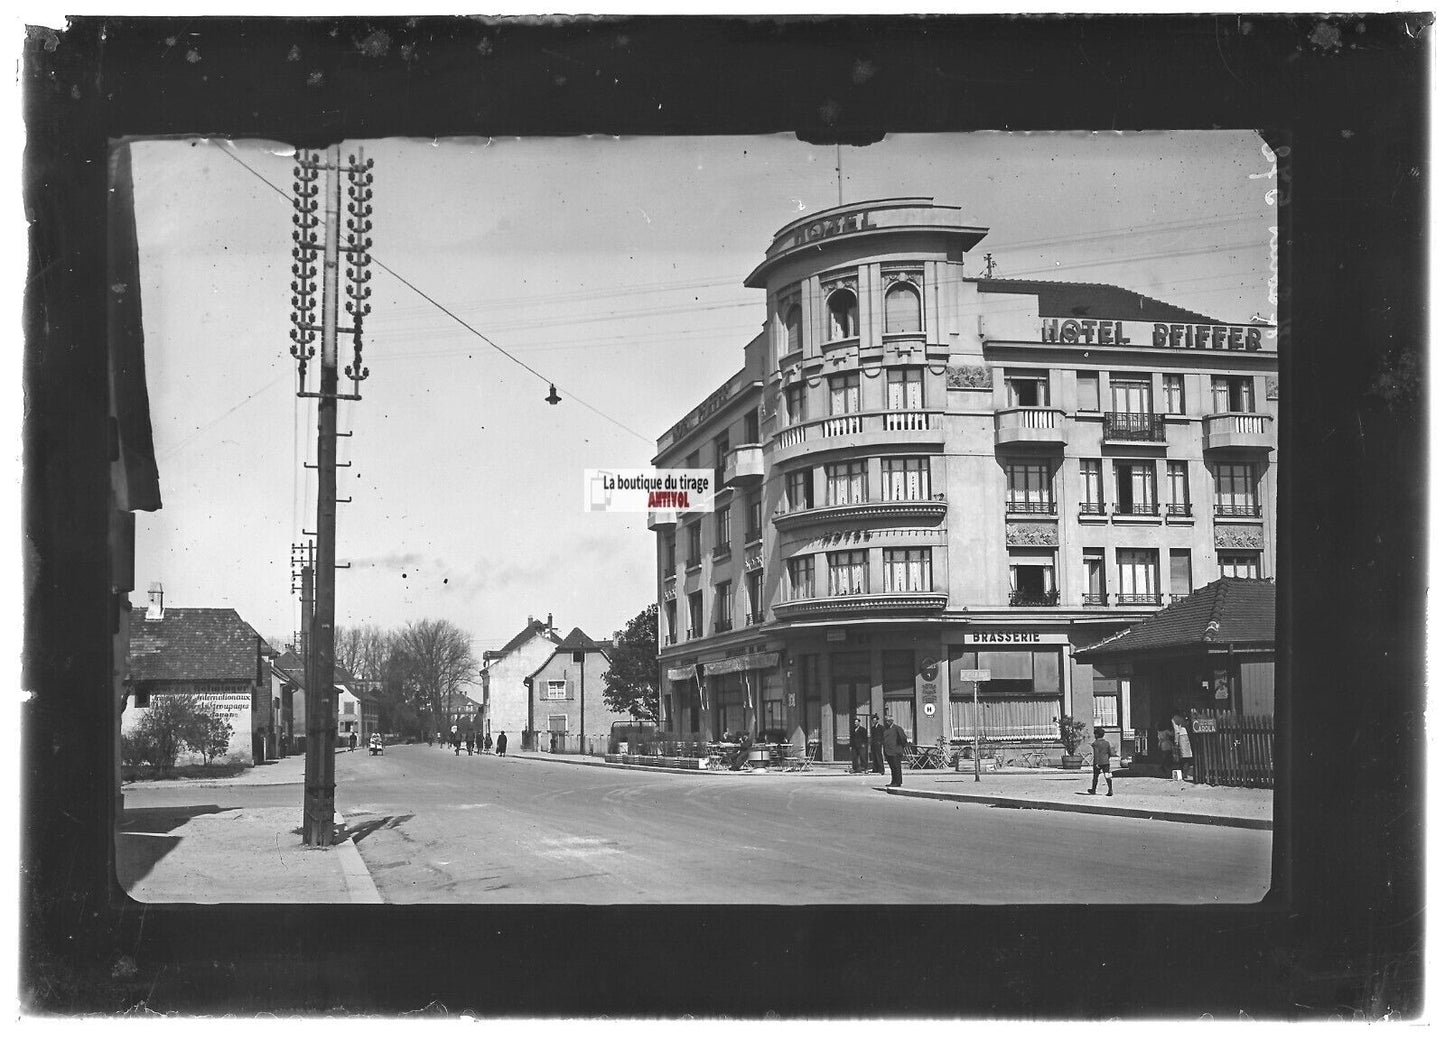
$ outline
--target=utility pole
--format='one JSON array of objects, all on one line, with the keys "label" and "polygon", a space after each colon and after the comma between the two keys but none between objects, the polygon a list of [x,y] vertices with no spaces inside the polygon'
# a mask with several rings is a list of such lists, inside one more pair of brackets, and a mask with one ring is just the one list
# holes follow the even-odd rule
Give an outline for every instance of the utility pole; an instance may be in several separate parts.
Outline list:
[{"label": "utility pole", "polygon": [[[302,839],[307,846],[326,847],[334,841],[336,704],[335,699],[335,582],[337,405],[339,400],[360,400],[359,384],[369,373],[361,364],[362,319],[369,312],[371,181],[370,162],[352,155],[343,170],[338,144],[330,146],[324,162],[316,152],[299,151],[296,166],[292,299],[293,307],[292,354],[298,361],[298,396],[318,399],[317,478],[318,482],[313,611],[309,621],[306,766]],[[354,363],[345,370],[352,381],[352,394],[339,393],[338,333],[344,331],[353,335]],[[318,331],[321,339],[319,391],[306,391],[306,370]],[[350,329],[338,328],[342,256],[346,265],[346,309],[352,320]],[[317,181],[324,170],[324,242],[318,242]],[[348,192],[346,245],[341,243],[341,180],[345,172]],[[321,322],[316,324],[316,260],[319,252],[322,261]]]},{"label": "utility pole", "polygon": [[994,273],[994,258],[992,253],[986,253],[984,256],[986,267],[986,273],[985,277],[991,279]]},{"label": "utility pole", "polygon": [[[298,649],[303,665],[303,688],[308,706],[313,695],[313,671],[311,653],[311,627],[314,614],[314,542],[292,544],[293,585],[291,591],[301,593],[301,623],[298,633]],[[309,738],[304,752],[309,756],[311,752]]]}]

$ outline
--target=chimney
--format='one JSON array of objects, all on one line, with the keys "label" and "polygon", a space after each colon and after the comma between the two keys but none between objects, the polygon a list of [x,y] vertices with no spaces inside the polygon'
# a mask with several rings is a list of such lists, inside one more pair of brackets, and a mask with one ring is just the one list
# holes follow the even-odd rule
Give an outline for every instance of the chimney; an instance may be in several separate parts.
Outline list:
[{"label": "chimney", "polygon": [[154,582],[149,585],[148,593],[149,603],[145,616],[148,621],[162,620],[164,616],[163,601],[163,585],[159,582]]},{"label": "chimney", "polygon": [[527,623],[529,627],[533,626],[535,622],[534,616],[528,615]]},{"label": "chimney", "polygon": [[553,615],[550,611],[547,617],[547,625],[546,627],[549,634],[555,635],[556,630],[553,621]]}]

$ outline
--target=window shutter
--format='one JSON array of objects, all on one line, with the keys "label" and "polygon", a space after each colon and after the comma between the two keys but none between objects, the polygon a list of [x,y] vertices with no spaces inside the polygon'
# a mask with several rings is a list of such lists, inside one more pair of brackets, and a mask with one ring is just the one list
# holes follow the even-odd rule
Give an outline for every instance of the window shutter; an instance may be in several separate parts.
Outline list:
[{"label": "window shutter", "polygon": [[574,692],[574,683],[572,679],[568,678],[563,681],[565,681],[566,699],[571,700],[575,699]]}]

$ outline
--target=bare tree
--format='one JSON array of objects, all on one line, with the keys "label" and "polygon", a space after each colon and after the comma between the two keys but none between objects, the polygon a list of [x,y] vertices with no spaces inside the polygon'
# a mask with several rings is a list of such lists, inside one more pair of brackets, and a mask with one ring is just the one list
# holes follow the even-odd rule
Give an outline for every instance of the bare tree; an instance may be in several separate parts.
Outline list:
[{"label": "bare tree", "polygon": [[335,642],[335,659],[354,679],[380,680],[395,637],[372,623],[358,626],[337,626]]},{"label": "bare tree", "polygon": [[470,637],[450,621],[426,619],[409,623],[394,634],[394,648],[402,657],[407,675],[406,687],[409,700],[433,720],[429,725],[443,717],[445,700],[449,693],[457,691],[477,673],[477,663],[470,650]]}]

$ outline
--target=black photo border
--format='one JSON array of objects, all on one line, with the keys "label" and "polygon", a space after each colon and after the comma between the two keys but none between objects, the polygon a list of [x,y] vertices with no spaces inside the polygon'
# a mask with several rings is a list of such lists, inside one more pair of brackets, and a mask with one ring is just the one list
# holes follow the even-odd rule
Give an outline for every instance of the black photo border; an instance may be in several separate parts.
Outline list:
[{"label": "black photo border", "polygon": [[[1097,1018],[1412,1018],[1423,1010],[1426,128],[1430,15],[676,18],[76,18],[61,30],[32,27],[22,54],[30,263],[25,299],[23,489],[25,608],[20,998],[28,1014],[454,1013],[483,1008],[488,1016]],[[1279,153],[1281,307],[1279,786],[1272,893],[1260,906],[1016,907],[177,907],[137,905],[116,890],[112,870],[113,752],[108,610],[105,237],[108,147],[117,138],[198,135],[263,138],[310,146],[392,136],[794,133],[812,142],[866,143],[889,131],[1257,128]]]}]

